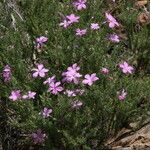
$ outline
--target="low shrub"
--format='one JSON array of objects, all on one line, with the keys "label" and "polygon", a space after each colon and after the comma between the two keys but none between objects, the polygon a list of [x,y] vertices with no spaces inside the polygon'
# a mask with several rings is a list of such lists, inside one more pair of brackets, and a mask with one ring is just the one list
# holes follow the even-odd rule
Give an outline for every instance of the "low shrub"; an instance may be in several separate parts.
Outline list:
[{"label": "low shrub", "polygon": [[[149,108],[149,87],[150,83],[149,72],[149,41],[150,41],[148,24],[141,24],[140,20],[137,20],[139,13],[149,7],[149,5],[139,9],[135,7],[133,2],[127,1],[101,1],[95,0],[91,1],[79,0],[73,2],[71,1],[39,0],[38,2],[34,0],[20,0],[18,1],[7,1],[1,2],[1,26],[0,24],[1,31],[0,56],[1,84],[0,88],[1,110],[2,123],[1,124],[2,142],[5,149],[13,148],[29,144],[40,149],[102,149],[103,143],[111,136],[115,135],[117,131],[124,127],[128,127],[130,122],[134,121],[144,114]],[[15,142],[16,136],[18,138]]]}]

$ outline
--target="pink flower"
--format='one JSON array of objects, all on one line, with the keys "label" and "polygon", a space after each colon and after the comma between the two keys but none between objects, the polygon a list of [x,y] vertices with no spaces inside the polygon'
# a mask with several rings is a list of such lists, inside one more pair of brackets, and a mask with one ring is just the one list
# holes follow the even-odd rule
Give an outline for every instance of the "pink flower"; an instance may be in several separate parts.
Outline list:
[{"label": "pink flower", "polygon": [[101,71],[102,74],[109,74],[109,69],[106,68],[102,68]]},{"label": "pink flower", "polygon": [[74,23],[79,22],[79,18],[81,18],[79,16],[75,16],[75,14],[72,14],[65,17],[69,20],[68,23],[70,24]]},{"label": "pink flower", "polygon": [[75,90],[76,94],[80,95],[84,95],[82,94],[86,91],[81,89],[77,89]]},{"label": "pink flower", "polygon": [[34,133],[31,134],[32,139],[35,144],[40,144],[44,142],[46,137],[46,134],[43,134],[40,128],[39,130],[38,130]]},{"label": "pink flower", "polygon": [[49,86],[49,87],[48,91],[51,92],[51,93],[56,95],[63,90],[63,87],[60,86],[61,83],[59,82],[55,82],[57,83],[52,82]]},{"label": "pink flower", "polygon": [[83,104],[84,103],[78,100],[75,100],[77,101],[73,101],[72,104],[71,102],[72,108],[76,108],[76,109],[80,108]]},{"label": "pink flower", "polygon": [[115,26],[119,26],[119,24],[116,20],[111,14],[107,13],[105,13],[105,15],[109,24],[110,29],[111,28],[114,28]]},{"label": "pink flower", "polygon": [[75,97],[76,95],[75,91],[73,90],[67,90],[63,93],[65,94],[69,97]]},{"label": "pink flower", "polygon": [[67,70],[70,71],[74,71],[72,70],[76,71],[79,71],[80,69],[80,68],[77,64],[76,62],[75,64],[73,64],[70,68],[69,66]]},{"label": "pink flower", "polygon": [[43,84],[48,84],[48,85],[52,83],[53,82],[55,82],[55,77],[57,76],[53,75],[55,76],[49,77],[45,82],[44,80]]},{"label": "pink flower", "polygon": [[70,82],[68,83],[73,82],[75,82],[73,83],[78,84],[79,80],[79,79],[82,75],[79,73],[78,72],[80,69],[79,65],[78,67],[77,64],[76,63],[74,64],[70,67],[67,68],[67,71],[62,73],[63,78],[64,76],[63,81],[66,82]]},{"label": "pink flower", "polygon": [[120,41],[119,36],[116,34],[112,34],[109,36],[109,40],[115,43],[121,42]]},{"label": "pink flower", "polygon": [[91,29],[94,30],[98,30],[100,28],[98,23],[91,23]]},{"label": "pink flower", "polygon": [[85,91],[81,89],[76,89],[74,90],[67,90],[63,93],[65,94],[69,97],[74,97],[78,95],[83,95],[83,94]]},{"label": "pink flower", "polygon": [[48,38],[43,36],[36,38],[37,48],[42,48],[42,47],[44,44],[45,43],[48,41]]},{"label": "pink flower", "polygon": [[10,97],[9,95],[9,99],[12,99],[10,100],[15,101],[21,98],[20,90],[14,90],[16,91],[12,91]]},{"label": "pink flower", "polygon": [[22,98],[25,99],[35,99],[36,92],[28,91],[27,95],[23,95]]},{"label": "pink flower", "polygon": [[73,2],[74,7],[78,10],[86,9],[86,0],[80,0]]},{"label": "pink flower", "polygon": [[29,99],[34,99],[36,94],[36,92],[33,92],[29,91],[28,94]]},{"label": "pink flower", "polygon": [[127,92],[126,93],[124,89],[119,93],[118,98],[118,99],[122,101],[126,98]]},{"label": "pink flower", "polygon": [[52,109],[50,109],[46,107],[44,107],[43,111],[39,114],[42,114],[43,118],[48,118],[52,112]]},{"label": "pink flower", "polygon": [[24,99],[28,99],[28,95],[23,95],[22,98]]},{"label": "pink flower", "polygon": [[130,67],[129,65],[125,60],[123,63],[119,64],[119,66],[122,70],[123,73],[127,74],[129,74],[127,73],[132,74],[134,69],[131,65]]},{"label": "pink flower", "polygon": [[45,77],[45,72],[46,74],[49,70],[44,68],[43,64],[38,64],[37,67],[37,69],[35,68],[31,70],[36,71],[33,73],[33,77],[37,77],[40,76],[41,77]]},{"label": "pink flower", "polygon": [[67,19],[63,20],[64,21],[60,23],[59,26],[64,26],[62,27],[66,28],[71,24],[66,20]]},{"label": "pink flower", "polygon": [[82,36],[86,34],[87,30],[88,29],[78,29],[80,28],[76,29],[76,35],[78,36]]},{"label": "pink flower", "polygon": [[11,69],[9,65],[6,65],[4,68],[2,75],[3,75],[4,81],[5,82],[7,82],[11,80],[11,75],[12,77],[11,70]]},{"label": "pink flower", "polygon": [[81,82],[84,84],[86,84],[90,86],[96,81],[100,79],[97,77],[96,78],[96,73],[94,73],[90,75],[88,74],[85,75],[85,79]]}]

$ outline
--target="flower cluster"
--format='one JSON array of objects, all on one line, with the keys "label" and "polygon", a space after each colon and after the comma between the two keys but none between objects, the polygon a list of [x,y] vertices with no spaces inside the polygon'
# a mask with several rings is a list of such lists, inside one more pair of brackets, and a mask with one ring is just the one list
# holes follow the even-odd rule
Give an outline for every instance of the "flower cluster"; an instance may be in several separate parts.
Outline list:
[{"label": "flower cluster", "polygon": [[[74,15],[76,14],[73,14],[66,16],[64,20],[58,25],[63,27],[66,28],[73,24],[74,23],[78,23],[80,18],[81,17]],[[104,23],[108,22],[109,26],[109,27],[113,29],[113,28],[118,27],[120,26],[118,22],[110,13],[106,12],[105,14],[106,20]],[[86,9],[87,8],[86,4],[86,0],[78,0],[73,2],[73,6],[78,10]],[[120,42],[120,38],[117,34],[113,33],[108,36],[108,40],[109,40],[114,43],[116,43]],[[77,28],[75,31],[76,36],[80,36],[80,37],[86,34],[87,32],[87,28],[81,29],[82,28]],[[100,29],[100,27],[98,23],[91,23],[91,27],[90,25],[91,30],[96,30]],[[113,2],[115,2],[114,0]]]},{"label": "flower cluster", "polygon": [[28,91],[28,93],[27,94],[22,96],[23,99],[35,99],[36,92]]},{"label": "flower cluster", "polygon": [[78,71],[80,70],[80,67],[76,64],[74,64],[66,69],[68,70],[62,73],[64,83],[65,82],[70,82],[68,83],[72,82],[76,84],[78,84],[79,80],[82,76]]},{"label": "flower cluster", "polygon": [[68,89],[63,93],[65,94],[69,97],[74,97],[78,95],[81,95],[86,91],[82,89],[68,90]]},{"label": "flower cluster", "polygon": [[21,99],[35,99],[36,92],[28,91],[28,93],[24,95],[21,95],[21,91],[19,90],[15,90],[13,91],[12,91],[10,96],[9,97],[10,100],[15,101]]},{"label": "flower cluster", "polygon": [[[48,86],[48,90],[47,91],[55,95],[59,94],[61,92],[65,95],[72,99],[71,103],[70,104],[72,109],[78,109],[82,107],[83,105],[83,101],[76,98],[77,96],[81,96],[85,93],[86,87],[87,86],[92,86],[99,78],[96,73],[88,74],[87,74],[83,76],[80,72],[80,67],[75,63],[67,68],[67,70],[62,73],[62,79],[61,81],[57,81],[55,75],[52,76],[47,78],[43,83],[43,84]],[[37,93],[32,91],[25,92],[27,93],[23,95],[21,95],[21,90],[13,90],[10,95],[9,98],[10,100],[15,101],[23,99],[35,99],[35,97]],[[49,71],[49,70],[45,68],[43,64],[37,64],[36,67],[31,70],[33,72],[32,75],[33,78],[43,78],[47,76]],[[43,143],[46,137],[46,136],[40,129],[36,132],[31,134],[34,143],[37,144]],[[135,69],[131,66],[125,61],[118,65],[124,74],[132,74],[134,70]],[[44,107],[39,114],[45,119],[53,116],[51,116],[53,109],[46,107]],[[117,22],[110,14],[106,13],[107,20],[109,23],[109,28],[113,28],[120,25]],[[5,81],[9,81],[11,78],[11,71],[10,66],[6,65],[3,71],[4,82]],[[80,17],[74,15],[74,14],[70,14],[72,15],[67,16],[67,24],[70,25],[74,23],[79,22],[78,21]],[[122,101],[126,99],[127,93],[124,89],[122,91],[118,92],[117,91],[117,96],[120,101]],[[43,36],[36,40],[38,48],[43,46],[43,44],[49,39]],[[66,85],[71,83],[77,85],[82,85],[83,89],[78,88],[76,89],[71,89],[65,88]],[[118,35],[114,34],[113,34],[109,36],[109,40],[113,42],[118,43],[120,40]],[[76,35],[81,36],[85,35],[87,30],[86,29],[80,30],[82,29],[77,29],[76,31]],[[109,75],[110,71],[108,68],[103,67],[100,71],[103,75]],[[100,28],[98,23],[92,23],[91,25],[91,29],[93,30],[97,30]],[[79,9],[79,7],[76,3],[76,7],[78,7]]]},{"label": "flower cluster", "polygon": [[[86,93],[88,93],[88,89],[95,84],[101,84],[97,80],[101,80],[101,76],[105,78],[110,77],[109,75],[113,71],[108,68],[104,66],[100,69],[98,73],[90,72],[86,74],[82,74],[80,67],[76,62],[70,66],[63,72],[61,72],[61,76],[60,78],[55,75],[48,75],[52,73],[41,63],[39,63],[31,70],[32,74],[32,80],[40,80],[43,86],[45,87],[48,94],[46,95],[54,97],[60,97],[56,95],[62,95],[66,98],[70,100],[69,107],[72,110],[78,110],[82,108],[87,104],[83,101],[82,96]],[[109,34],[107,38],[110,42],[115,43],[119,43],[121,39],[115,32],[114,34],[114,29],[120,26],[119,22],[110,13],[106,12],[105,15],[105,22],[103,23],[108,23],[109,27],[113,33]],[[35,92],[31,90],[30,91],[22,92],[25,94],[22,94],[21,90],[16,89],[11,91],[8,97],[11,101],[24,100],[38,99],[38,91]],[[100,32],[101,28],[102,28],[101,23],[96,23],[96,21],[90,22],[89,27],[81,28],[77,25],[78,26],[75,30],[75,35],[81,38],[87,34],[90,27],[91,33]],[[64,16],[63,21],[58,25],[66,29],[74,24],[79,23],[81,17],[72,13],[72,14]],[[44,120],[53,119],[53,111],[55,114],[55,109],[51,106],[45,106],[38,112],[42,119]],[[39,144],[44,142],[46,138],[46,134],[40,129],[30,135],[32,139],[35,144]],[[123,61],[118,64],[118,70],[120,69],[122,73],[128,76],[134,72],[134,68],[127,63],[129,62]],[[87,8],[87,0],[77,0],[73,2],[73,7],[77,10],[76,12]],[[4,69],[2,74],[5,82],[10,81],[12,75],[10,65],[5,65]],[[45,45],[48,40],[48,38],[44,36],[39,36],[35,41],[37,49],[41,49]],[[123,89],[118,92],[115,92],[116,96],[116,100],[117,99],[121,101],[124,101],[128,95],[126,90]],[[112,1],[115,2],[115,0]]]},{"label": "flower cluster", "polygon": [[[87,74],[85,75],[83,80],[81,79],[82,75],[79,73],[80,69],[80,68],[76,63],[69,67],[68,67],[66,71],[62,73],[62,78],[63,76],[62,82],[65,83],[72,83],[77,84],[81,83],[84,85],[92,86],[91,85],[96,81],[100,79],[96,76],[96,73],[91,74]],[[52,94],[56,95],[64,90],[65,89],[61,86],[61,82],[57,82],[56,80],[56,76],[54,74],[53,76],[46,79],[43,83],[48,85],[48,92],[52,93]],[[10,96],[9,97],[10,100],[15,101],[19,99],[35,99],[36,92],[30,91],[28,91],[26,95],[21,96],[21,91],[19,90],[15,90],[13,91],[12,91]],[[32,71],[35,71],[32,76],[35,77],[45,77],[47,72],[48,72],[48,69],[45,69],[43,64],[38,64],[37,67],[37,69],[32,69]],[[124,74],[132,74],[134,69],[133,67],[129,65],[125,60],[124,62],[119,64],[119,68],[121,69]],[[85,90],[84,89],[80,89],[72,90],[66,89],[63,93],[69,97],[74,97],[78,95],[82,95],[83,94]],[[126,98],[127,93],[123,90],[119,96],[119,99],[122,100]],[[101,71],[102,74],[109,74],[109,69],[105,68],[102,68]],[[9,70],[7,67],[4,72],[9,71]]]}]

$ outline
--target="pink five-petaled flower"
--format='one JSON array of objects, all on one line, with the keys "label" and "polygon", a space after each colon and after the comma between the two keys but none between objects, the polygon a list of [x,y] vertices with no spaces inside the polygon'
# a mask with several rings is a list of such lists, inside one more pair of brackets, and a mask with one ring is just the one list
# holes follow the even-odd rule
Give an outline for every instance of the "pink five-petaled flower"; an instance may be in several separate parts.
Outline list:
[{"label": "pink five-petaled flower", "polygon": [[118,99],[122,101],[126,98],[127,92],[125,92],[124,88],[120,93],[119,91]]},{"label": "pink five-petaled flower", "polygon": [[111,34],[110,36],[109,34],[109,39],[111,42],[118,43],[120,42],[119,36],[116,34]]},{"label": "pink five-petaled flower", "polygon": [[61,26],[65,28],[66,28],[71,24],[66,20],[67,19],[63,20],[64,21],[60,23],[59,26]]},{"label": "pink five-petaled flower", "polygon": [[34,99],[36,94],[36,92],[28,91],[28,95],[29,99]]},{"label": "pink five-petaled flower", "polygon": [[83,104],[84,103],[78,100],[73,101],[72,104],[71,102],[72,108],[76,108],[76,109],[80,108]]},{"label": "pink five-petaled flower", "polygon": [[43,64],[38,64],[37,67],[37,69],[35,68],[31,70],[36,72],[33,73],[33,77],[39,77],[37,76],[44,77],[45,77],[45,72],[46,74],[49,70],[44,68]]},{"label": "pink five-petaled flower", "polygon": [[64,76],[63,81],[66,82],[70,82],[68,83],[73,82],[75,82],[73,83],[78,84],[79,80],[79,79],[82,75],[79,73],[77,72],[81,69],[80,68],[76,63],[72,65],[72,66],[67,68],[67,71],[62,73],[63,78]]},{"label": "pink five-petaled flower", "polygon": [[119,64],[119,66],[122,70],[123,73],[128,74],[132,74],[134,69],[133,67],[129,65],[125,60],[123,63]]},{"label": "pink five-petaled flower", "polygon": [[22,96],[23,99],[35,99],[36,92],[28,91],[28,93],[27,94]]},{"label": "pink five-petaled flower", "polygon": [[74,7],[78,10],[86,9],[86,0],[80,0],[73,2]]},{"label": "pink five-petaled flower", "polygon": [[87,74],[86,73],[85,78],[82,82],[84,84],[86,84],[90,86],[96,81],[100,79],[96,76],[96,73],[92,73],[94,74],[89,75],[91,74]]},{"label": "pink five-petaled flower", "polygon": [[75,16],[75,14],[72,14],[65,17],[68,19],[68,23],[70,24],[74,23],[79,22],[79,18],[81,18],[79,16]]},{"label": "pink five-petaled flower", "polygon": [[98,23],[91,23],[91,29],[94,30],[98,30],[100,28]]},{"label": "pink five-petaled flower", "polygon": [[36,38],[37,48],[42,48],[42,47],[44,44],[45,43],[48,41],[48,38],[44,36],[43,36]]},{"label": "pink five-petaled flower", "polygon": [[63,90],[63,87],[60,86],[61,83],[59,82],[55,82],[57,83],[52,82],[49,86],[49,87],[48,91],[51,92],[51,93],[56,95]]},{"label": "pink five-petaled flower", "polygon": [[48,84],[49,86],[52,82],[56,82],[55,81],[56,76],[54,75],[55,76],[49,77],[45,82],[44,80],[43,84]]},{"label": "pink five-petaled flower", "polygon": [[109,24],[109,25],[110,28],[114,28],[115,26],[119,26],[119,24],[116,20],[111,14],[107,13],[105,13],[106,18]]},{"label": "pink five-petaled flower", "polygon": [[10,97],[9,95],[9,99],[12,99],[10,100],[15,101],[21,98],[20,90],[14,90],[13,92],[12,90]]},{"label": "pink five-petaled flower", "polygon": [[101,71],[102,74],[109,74],[109,69],[106,68],[102,68]]},{"label": "pink five-petaled flower", "polygon": [[40,114],[44,117],[42,118],[48,118],[52,112],[52,109],[50,109],[46,107],[45,106],[43,110]]},{"label": "pink five-petaled flower", "polygon": [[80,28],[76,29],[76,35],[78,36],[82,36],[86,34],[87,30],[88,29],[78,29]]},{"label": "pink five-petaled flower", "polygon": [[4,79],[4,82],[7,82],[11,80],[11,69],[9,65],[6,65],[4,68],[2,75]]},{"label": "pink five-petaled flower", "polygon": [[35,145],[36,144],[40,144],[44,142],[46,137],[46,134],[42,133],[41,129],[38,130],[34,133],[31,134],[31,137]]}]

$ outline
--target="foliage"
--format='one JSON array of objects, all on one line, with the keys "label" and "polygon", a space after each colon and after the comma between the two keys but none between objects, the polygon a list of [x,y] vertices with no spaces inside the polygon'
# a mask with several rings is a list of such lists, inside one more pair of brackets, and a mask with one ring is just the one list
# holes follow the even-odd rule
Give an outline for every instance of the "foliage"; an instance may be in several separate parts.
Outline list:
[{"label": "foliage", "polygon": [[[134,4],[129,1],[118,1],[114,3],[109,1],[87,0],[87,9],[78,11],[72,6],[72,1],[66,0],[62,1],[50,0],[20,0],[12,2],[6,1],[1,2],[0,19],[0,41],[0,70],[2,71],[5,65],[9,65],[12,70],[12,80],[5,84],[1,75],[0,86],[1,112],[7,125],[14,127],[26,135],[30,134],[40,128],[47,136],[45,142],[39,147],[42,149],[84,149],[88,150],[100,148],[107,138],[114,134],[120,129],[127,126],[130,122],[134,121],[148,110],[149,106],[149,87],[150,83],[149,72],[149,62],[150,28],[146,25],[141,25],[137,20],[138,13],[144,9],[134,9]],[[32,78],[32,69],[39,63],[44,64],[45,68],[49,69],[48,76],[56,75],[57,81],[62,81],[62,72],[66,70],[68,66],[76,63],[81,67],[80,71],[82,75],[96,73],[99,78],[92,86],[88,86],[71,84],[64,85],[66,89],[73,89],[80,88],[85,90],[85,94],[74,97],[68,97],[62,92],[56,96],[47,92],[47,88],[43,83],[47,78]],[[37,94],[34,100],[25,100],[11,101],[9,97],[12,90],[19,90],[23,93],[31,90],[36,92]],[[80,21],[65,29],[59,26],[65,16],[71,14],[75,14],[80,17]],[[122,26],[115,29],[110,29],[106,23],[105,12],[111,12]],[[118,66],[122,61],[126,61],[136,69],[132,75],[126,75],[122,73]],[[48,41],[39,52],[36,47],[36,38],[41,36],[46,36]],[[45,107],[52,108],[53,112],[51,116],[45,119],[39,114]],[[113,33],[117,33],[121,38],[120,43],[113,43],[108,40],[107,36]],[[124,88],[127,92],[127,98],[123,101],[118,100],[117,92]],[[76,28],[87,28],[87,33],[84,37],[79,37],[75,35]],[[70,104],[75,100],[79,100],[83,102],[83,106],[78,109],[73,109]],[[100,29],[95,31],[90,29],[90,24],[94,22],[99,23]],[[27,143],[32,143],[30,136],[24,136],[20,135],[22,140]],[[100,69],[104,67],[109,68],[110,74],[101,74]],[[140,105],[144,98],[144,108]],[[149,10],[149,5],[146,6]]]}]

